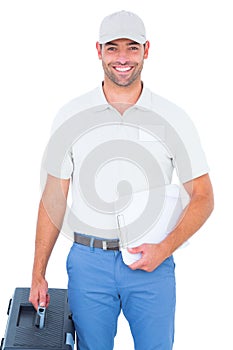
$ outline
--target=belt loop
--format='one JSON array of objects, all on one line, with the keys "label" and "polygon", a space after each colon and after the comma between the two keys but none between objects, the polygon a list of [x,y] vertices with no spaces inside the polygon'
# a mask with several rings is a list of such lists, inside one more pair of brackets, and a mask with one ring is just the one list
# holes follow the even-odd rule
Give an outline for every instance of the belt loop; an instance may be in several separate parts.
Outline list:
[{"label": "belt loop", "polygon": [[94,252],[94,237],[91,237],[90,242],[90,251],[93,252]]}]

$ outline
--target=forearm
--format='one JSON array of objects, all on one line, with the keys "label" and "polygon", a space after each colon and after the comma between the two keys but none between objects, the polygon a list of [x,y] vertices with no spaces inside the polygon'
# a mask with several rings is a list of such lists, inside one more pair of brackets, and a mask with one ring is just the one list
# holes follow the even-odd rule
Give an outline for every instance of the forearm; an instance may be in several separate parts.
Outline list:
[{"label": "forearm", "polygon": [[38,219],[36,233],[35,248],[35,252],[33,270],[33,278],[40,277],[45,277],[45,274],[48,262],[50,256],[56,241],[59,234],[59,228],[52,221],[47,211],[44,206],[42,199],[39,206]]},{"label": "forearm", "polygon": [[47,185],[44,191],[39,205],[37,225],[36,231],[35,248],[35,252],[33,270],[33,277],[44,277],[49,258],[58,237],[63,221],[66,208],[69,183],[69,181],[61,181],[57,179],[50,176],[48,179]]}]

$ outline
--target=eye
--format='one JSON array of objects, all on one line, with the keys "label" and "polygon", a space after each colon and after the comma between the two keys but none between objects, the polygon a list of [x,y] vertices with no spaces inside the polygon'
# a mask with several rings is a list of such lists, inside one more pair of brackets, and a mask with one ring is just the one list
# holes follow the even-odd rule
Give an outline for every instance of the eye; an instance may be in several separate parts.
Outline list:
[{"label": "eye", "polygon": [[139,49],[138,46],[130,46],[129,50],[130,49],[132,51],[137,51]]},{"label": "eye", "polygon": [[107,51],[111,52],[112,51],[116,51],[116,47],[112,46],[111,48],[111,46],[107,48]]}]

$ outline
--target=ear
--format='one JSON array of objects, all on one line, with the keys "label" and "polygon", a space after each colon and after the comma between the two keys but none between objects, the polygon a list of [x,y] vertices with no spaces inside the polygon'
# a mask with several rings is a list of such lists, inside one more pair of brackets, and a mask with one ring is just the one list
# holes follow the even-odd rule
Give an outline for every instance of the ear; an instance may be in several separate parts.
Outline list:
[{"label": "ear", "polygon": [[146,41],[145,46],[144,55],[144,59],[147,59],[148,57],[149,50],[150,46],[150,42],[148,41]]},{"label": "ear", "polygon": [[101,59],[102,59],[102,50],[101,46],[99,42],[96,42],[96,47],[98,55],[98,58]]}]

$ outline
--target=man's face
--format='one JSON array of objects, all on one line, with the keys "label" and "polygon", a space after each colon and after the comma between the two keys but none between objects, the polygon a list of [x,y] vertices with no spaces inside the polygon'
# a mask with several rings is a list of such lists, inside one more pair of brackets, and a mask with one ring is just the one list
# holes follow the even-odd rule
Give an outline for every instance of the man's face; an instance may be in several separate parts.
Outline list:
[{"label": "man's face", "polygon": [[142,70],[144,61],[148,56],[149,42],[146,42],[145,45],[137,43],[131,40],[127,39],[117,39],[102,45],[101,46],[98,42],[96,46],[98,53],[98,57],[102,60],[102,64],[105,74],[105,78],[109,80],[119,86],[130,86],[135,80],[140,79],[140,75]]}]

